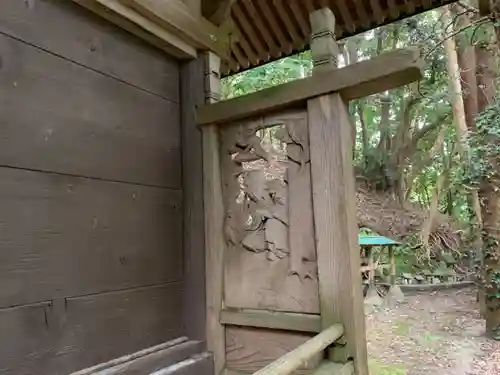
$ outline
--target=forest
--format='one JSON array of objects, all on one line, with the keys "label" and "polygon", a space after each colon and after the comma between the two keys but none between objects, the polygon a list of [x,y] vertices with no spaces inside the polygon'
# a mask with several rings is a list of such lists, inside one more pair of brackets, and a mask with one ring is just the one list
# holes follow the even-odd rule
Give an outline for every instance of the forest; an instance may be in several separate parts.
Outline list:
[{"label": "forest", "polygon": [[[442,267],[445,259],[454,259],[452,268],[464,278],[475,280],[479,288],[478,298],[490,337],[500,340],[500,103],[496,99],[498,86],[500,19],[494,2],[480,2],[479,6],[463,1],[339,41],[338,65],[343,66],[373,57],[392,50],[413,45],[420,46],[426,62],[423,81],[349,103],[354,143],[353,151],[357,186],[357,216],[360,233],[375,233],[400,241],[404,244],[398,251],[398,269],[402,272],[418,273]],[[220,88],[223,100],[310,75],[312,71],[311,51],[306,51],[224,79]]]}]

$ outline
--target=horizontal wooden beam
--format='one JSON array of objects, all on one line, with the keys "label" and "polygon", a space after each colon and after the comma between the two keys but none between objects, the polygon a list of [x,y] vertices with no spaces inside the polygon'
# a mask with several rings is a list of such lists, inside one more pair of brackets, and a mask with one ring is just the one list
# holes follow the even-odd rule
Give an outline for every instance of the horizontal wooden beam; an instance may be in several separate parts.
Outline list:
[{"label": "horizontal wooden beam", "polygon": [[[352,361],[345,363],[337,363],[328,361],[324,361],[317,369],[308,372],[309,375],[354,375],[354,365]],[[225,369],[222,375],[250,375],[252,374],[237,371],[229,370]]]},{"label": "horizontal wooden beam", "polygon": [[264,310],[230,310],[228,309],[221,311],[220,322],[224,324],[255,327],[296,331],[307,332],[321,332],[321,321],[319,315],[293,313],[277,312],[272,312]]},{"label": "horizontal wooden beam", "polygon": [[262,90],[258,92],[221,102],[200,107],[197,112],[197,120],[199,125],[225,123],[249,117],[292,106],[303,105],[307,99],[333,92],[339,92],[345,100],[357,99],[407,84],[418,80],[422,78],[423,59],[418,48],[408,48],[387,53],[374,58],[338,69],[322,72],[309,77]]},{"label": "horizontal wooden beam", "polygon": [[71,373],[71,375],[94,375],[100,372],[113,367],[127,363],[146,356],[160,352],[164,350],[178,347],[183,344],[189,343],[188,337],[181,337],[176,339],[148,348],[141,350],[131,354],[125,355],[121,357],[113,359],[109,361],[102,363]]},{"label": "horizontal wooden beam", "polygon": [[135,11],[123,5],[117,0],[72,0],[76,3],[84,7],[117,26],[135,35],[158,48],[180,59],[192,59],[197,57],[196,48],[175,35],[149,20]]},{"label": "horizontal wooden beam", "polygon": [[212,51],[224,59],[227,59],[229,55],[229,49],[228,38],[224,37],[217,27],[201,16],[197,17],[190,10],[187,5],[179,0],[119,0],[122,4],[127,6],[136,11],[148,19],[169,31],[176,34],[179,38],[184,39],[201,49]]}]

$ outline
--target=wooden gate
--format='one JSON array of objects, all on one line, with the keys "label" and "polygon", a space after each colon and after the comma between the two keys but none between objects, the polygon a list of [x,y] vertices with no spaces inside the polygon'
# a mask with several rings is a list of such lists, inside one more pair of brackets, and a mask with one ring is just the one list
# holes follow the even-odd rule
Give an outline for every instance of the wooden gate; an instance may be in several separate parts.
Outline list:
[{"label": "wooden gate", "polygon": [[[198,110],[198,121],[203,130],[203,142],[206,237],[208,344],[214,355],[216,373],[253,373],[281,357],[279,361],[258,374],[285,374],[301,365],[298,373],[319,367],[326,359],[351,373],[354,366],[358,375],[368,375],[364,315],[362,298],[352,155],[352,128],[345,102],[407,84],[421,78],[420,52],[416,49],[399,50],[337,70],[333,15],[328,8],[311,14],[313,32],[311,45],[315,67],[314,74],[310,77],[223,102],[208,104]],[[208,101],[217,100],[218,62],[213,54],[207,61],[206,77]],[[306,356],[283,371],[283,355],[306,343]],[[319,331],[324,333],[310,341]]]}]

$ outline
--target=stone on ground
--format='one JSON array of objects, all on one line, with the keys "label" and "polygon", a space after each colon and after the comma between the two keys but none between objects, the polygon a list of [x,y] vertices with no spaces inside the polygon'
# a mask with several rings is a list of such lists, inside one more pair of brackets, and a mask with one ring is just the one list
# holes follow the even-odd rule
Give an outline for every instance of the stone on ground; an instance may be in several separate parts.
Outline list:
[{"label": "stone on ground", "polygon": [[401,289],[398,285],[394,285],[392,286],[391,286],[386,296],[385,302],[388,306],[393,307],[397,305],[399,303],[403,302],[405,298],[403,293]]},{"label": "stone on ground", "polygon": [[366,305],[379,306],[383,304],[383,301],[379,295],[376,287],[372,286],[370,286],[366,295],[364,302]]}]

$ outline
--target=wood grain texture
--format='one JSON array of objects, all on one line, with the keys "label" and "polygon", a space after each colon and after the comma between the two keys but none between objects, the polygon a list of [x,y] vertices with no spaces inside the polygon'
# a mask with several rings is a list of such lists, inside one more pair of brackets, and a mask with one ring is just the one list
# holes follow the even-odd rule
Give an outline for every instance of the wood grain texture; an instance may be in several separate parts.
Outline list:
[{"label": "wood grain texture", "polygon": [[152,47],[135,37],[92,14],[73,2],[65,0],[32,0],[28,1],[10,0],[1,0],[0,5],[0,32],[9,35],[83,65],[173,101],[179,102],[179,81],[178,64],[174,59]]},{"label": "wood grain texture", "polygon": [[213,375],[213,367],[212,356],[208,353],[204,353],[197,355],[171,366],[155,372],[148,375]]},{"label": "wood grain texture", "polygon": [[[225,257],[225,304],[228,308],[251,309],[267,309],[273,311],[305,313],[319,313],[318,289],[313,230],[311,192],[309,187],[310,179],[308,140],[303,130],[307,131],[307,114],[303,111],[283,111],[247,121],[239,121],[238,125],[221,127],[220,131],[222,143],[221,156],[226,214],[228,218],[225,223],[227,235],[233,231],[237,233],[235,238],[243,238],[243,241],[232,241]],[[256,233],[246,223],[246,216],[253,211],[257,223],[259,219],[259,210],[273,210],[272,200],[260,200],[256,209],[252,208],[250,212],[235,200],[242,188],[235,177],[242,172],[241,166],[233,161],[231,149],[238,143],[252,142],[252,148],[262,140],[254,134],[261,126],[268,127],[276,126],[282,130],[276,138],[287,144],[287,161],[276,165],[283,173],[287,173],[288,186],[278,193],[284,204],[277,208],[290,228],[271,226],[261,231],[261,238],[253,241],[265,250],[265,236],[272,241],[275,234],[280,232],[282,246],[290,249],[285,257],[274,257],[267,251],[250,251],[244,244],[247,233]],[[263,171],[257,171],[243,178],[248,187],[243,190],[247,196],[264,197],[267,187]],[[291,200],[301,199],[300,203]],[[232,239],[228,236],[228,243]]]},{"label": "wood grain texture", "polygon": [[[207,341],[208,350],[212,352],[214,361],[214,374],[219,375],[225,367],[225,340],[224,327],[220,322],[220,312],[223,307],[224,275],[224,258],[226,247],[223,229],[224,211],[222,185],[221,166],[219,153],[220,147],[219,130],[216,125],[206,127],[202,131],[203,173],[203,185],[205,232],[206,295]],[[205,82],[204,89],[206,102],[214,102],[218,96],[218,83],[220,64],[220,59],[214,54],[209,52],[204,57],[204,70]]]},{"label": "wood grain texture", "polygon": [[318,264],[320,301],[322,325],[324,329],[336,323],[341,323],[345,326],[347,347],[339,361],[344,362],[349,358],[353,358],[358,375],[367,375],[367,356],[363,299],[361,287],[360,262],[360,254],[358,242],[355,197],[355,186],[352,156],[352,143],[348,112],[340,94],[331,94],[308,100],[309,125],[311,148],[311,162],[312,184]]},{"label": "wood grain texture", "polygon": [[0,307],[11,306],[56,298],[143,286],[180,280],[182,276],[181,220],[181,192],[164,189],[101,181],[5,168],[0,168],[0,235]]},{"label": "wood grain texture", "polygon": [[183,343],[137,358],[127,362],[96,373],[92,373],[92,375],[142,375],[151,373],[173,365],[201,352],[202,350],[202,343],[198,341],[190,341]]},{"label": "wood grain texture", "polygon": [[118,0],[72,0],[103,19],[123,29],[165,52],[173,57],[180,59],[189,59],[196,58],[197,54],[196,49],[173,34],[165,30],[136,12],[120,3]]},{"label": "wood grain texture", "polygon": [[72,375],[90,375],[99,371],[105,370],[115,366],[121,365],[139,358],[145,357],[151,354],[183,344],[189,342],[188,337],[182,336],[172,340],[156,345],[121,357],[115,358],[109,361],[100,363],[100,364],[80,370],[71,374]]},{"label": "wood grain texture", "polygon": [[138,12],[148,19],[161,26],[166,30],[172,31],[175,35],[202,50],[208,50],[212,51],[222,58],[227,59],[229,55],[229,47],[227,38],[221,33],[219,28],[201,16],[196,16],[196,12],[191,11],[181,0],[170,0],[167,2],[160,0],[118,0],[123,4]]},{"label": "wood grain texture", "polygon": [[338,69],[327,71],[317,75],[268,88],[252,94],[246,95],[214,104],[202,106],[197,111],[199,124],[203,125],[217,123],[225,123],[266,113],[283,108],[303,105],[306,100],[313,97],[338,91],[345,100],[353,100],[386,90],[392,89],[417,80],[422,77],[422,71],[423,61],[420,57],[420,51],[415,47],[386,53],[372,59],[363,61]]},{"label": "wood grain texture", "polygon": [[[245,373],[254,373],[302,344],[312,337],[308,334],[292,333],[285,331],[237,327],[228,327],[226,330],[226,359],[227,363],[226,367],[228,370],[239,371]],[[322,355],[319,355],[307,362],[296,374],[302,374],[317,366],[321,360]]]},{"label": "wood grain texture", "polygon": [[181,312],[179,307],[181,298],[179,284],[169,285],[59,300],[31,306],[0,310],[0,328],[2,335],[0,342],[0,373],[7,375],[61,375],[111,359],[176,337],[181,334],[177,319]]},{"label": "wood grain texture", "polygon": [[318,354],[322,356],[324,350],[343,335],[344,330],[342,324],[335,324],[308,340],[298,347],[290,351],[277,359],[265,367],[256,372],[254,375],[288,375],[297,370],[301,367],[303,363],[307,363],[313,359],[318,357]]},{"label": "wood grain texture", "polygon": [[276,312],[264,310],[248,310],[226,309],[221,312],[221,322],[227,325],[243,326],[261,328],[265,328],[307,332],[321,332],[321,320],[319,315],[290,313]]},{"label": "wood grain texture", "polygon": [[225,305],[230,308],[245,309],[266,309],[277,311],[314,314],[319,312],[319,306],[317,290],[317,280],[308,278],[301,280],[296,275],[290,275],[290,257],[268,261],[266,253],[254,253],[237,247],[234,252],[230,253],[226,256],[225,271],[225,279],[229,281],[225,282]]},{"label": "wood grain texture", "polygon": [[150,185],[181,188],[181,166],[179,112],[178,105],[45,52],[14,39],[0,34],[0,58],[2,62],[0,69],[0,122],[1,126],[0,147],[0,165],[32,169]]},{"label": "wood grain texture", "polygon": [[206,340],[206,307],[205,252],[203,186],[203,147],[201,131],[196,123],[195,110],[198,105],[204,102],[204,62],[202,57],[198,59],[181,65],[181,114],[182,156],[183,208],[183,240],[185,287],[184,300],[184,323],[187,335],[191,338],[201,340]]}]

